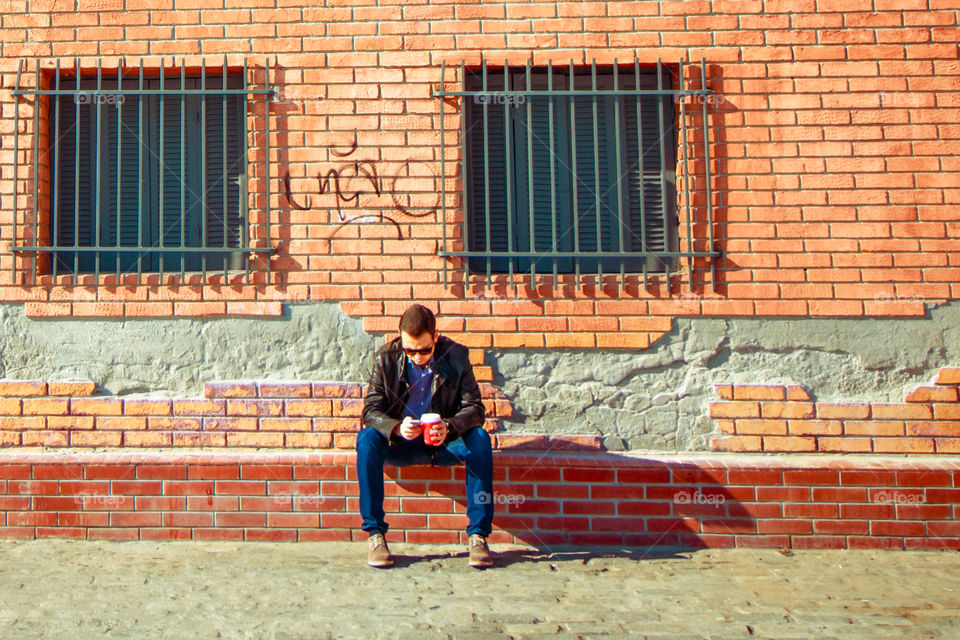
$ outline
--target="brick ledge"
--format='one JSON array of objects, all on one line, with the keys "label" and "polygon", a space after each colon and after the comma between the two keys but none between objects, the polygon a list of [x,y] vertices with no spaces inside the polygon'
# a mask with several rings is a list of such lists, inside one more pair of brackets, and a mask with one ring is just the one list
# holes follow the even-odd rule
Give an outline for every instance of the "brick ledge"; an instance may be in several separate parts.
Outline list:
[{"label": "brick ledge", "polygon": [[[530,464],[543,460],[575,467],[637,468],[645,465],[684,464],[718,468],[739,468],[750,467],[775,469],[816,468],[857,470],[867,468],[890,470],[936,469],[960,471],[960,456],[923,456],[859,455],[854,457],[838,454],[804,455],[788,454],[778,455],[762,454],[634,451],[626,452],[606,452],[536,451],[526,450],[522,452],[508,451],[495,451],[495,457],[511,465]],[[355,460],[355,453],[347,450],[268,450],[252,451],[244,449],[220,450],[182,448],[170,449],[139,449],[127,448],[122,450],[112,449],[0,450],[0,465],[44,463],[165,464],[182,464],[196,462],[223,464],[341,464]]]}]

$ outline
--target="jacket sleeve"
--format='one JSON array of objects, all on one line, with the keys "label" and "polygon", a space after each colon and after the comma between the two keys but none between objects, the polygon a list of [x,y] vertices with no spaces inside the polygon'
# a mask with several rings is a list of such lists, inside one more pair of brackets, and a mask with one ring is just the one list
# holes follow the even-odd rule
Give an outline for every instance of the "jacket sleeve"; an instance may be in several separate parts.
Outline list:
[{"label": "jacket sleeve", "polygon": [[401,420],[392,417],[387,413],[388,409],[387,386],[383,366],[383,355],[378,352],[368,383],[368,388],[364,400],[364,406],[361,419],[363,426],[375,428],[389,440],[395,427],[400,424]]},{"label": "jacket sleeve", "polygon": [[459,410],[452,416],[445,419],[451,429],[461,436],[467,431],[475,427],[481,427],[485,420],[485,410],[482,400],[480,390],[471,365],[465,357],[464,368],[460,377],[460,386],[459,390],[460,404]]}]

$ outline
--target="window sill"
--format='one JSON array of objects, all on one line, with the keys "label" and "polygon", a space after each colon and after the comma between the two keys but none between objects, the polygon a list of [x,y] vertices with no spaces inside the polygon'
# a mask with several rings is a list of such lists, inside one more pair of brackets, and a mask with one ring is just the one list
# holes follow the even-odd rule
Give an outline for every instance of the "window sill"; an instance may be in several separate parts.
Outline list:
[{"label": "window sill", "polygon": [[108,302],[95,301],[51,302],[25,302],[25,315],[29,318],[72,318],[121,317],[125,318],[144,317],[279,317],[283,315],[283,303],[279,301],[124,301]]}]

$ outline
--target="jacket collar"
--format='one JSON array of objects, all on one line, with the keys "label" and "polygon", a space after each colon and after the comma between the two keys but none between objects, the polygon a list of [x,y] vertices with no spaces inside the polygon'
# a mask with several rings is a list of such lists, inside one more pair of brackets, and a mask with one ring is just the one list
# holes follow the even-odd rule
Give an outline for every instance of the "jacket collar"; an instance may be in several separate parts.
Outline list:
[{"label": "jacket collar", "polygon": [[448,354],[453,345],[449,339],[441,335],[437,341],[434,357],[435,362],[434,367],[435,374],[434,379],[436,384],[439,384],[451,376],[452,369]]}]

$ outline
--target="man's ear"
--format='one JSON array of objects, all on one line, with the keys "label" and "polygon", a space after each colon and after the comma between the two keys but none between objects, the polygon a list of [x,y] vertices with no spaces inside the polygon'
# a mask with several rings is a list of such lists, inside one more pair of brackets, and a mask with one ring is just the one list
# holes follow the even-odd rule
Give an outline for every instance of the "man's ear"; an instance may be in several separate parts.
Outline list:
[{"label": "man's ear", "polygon": [[433,338],[433,342],[436,343],[440,335],[440,333],[437,329],[434,333]]}]

